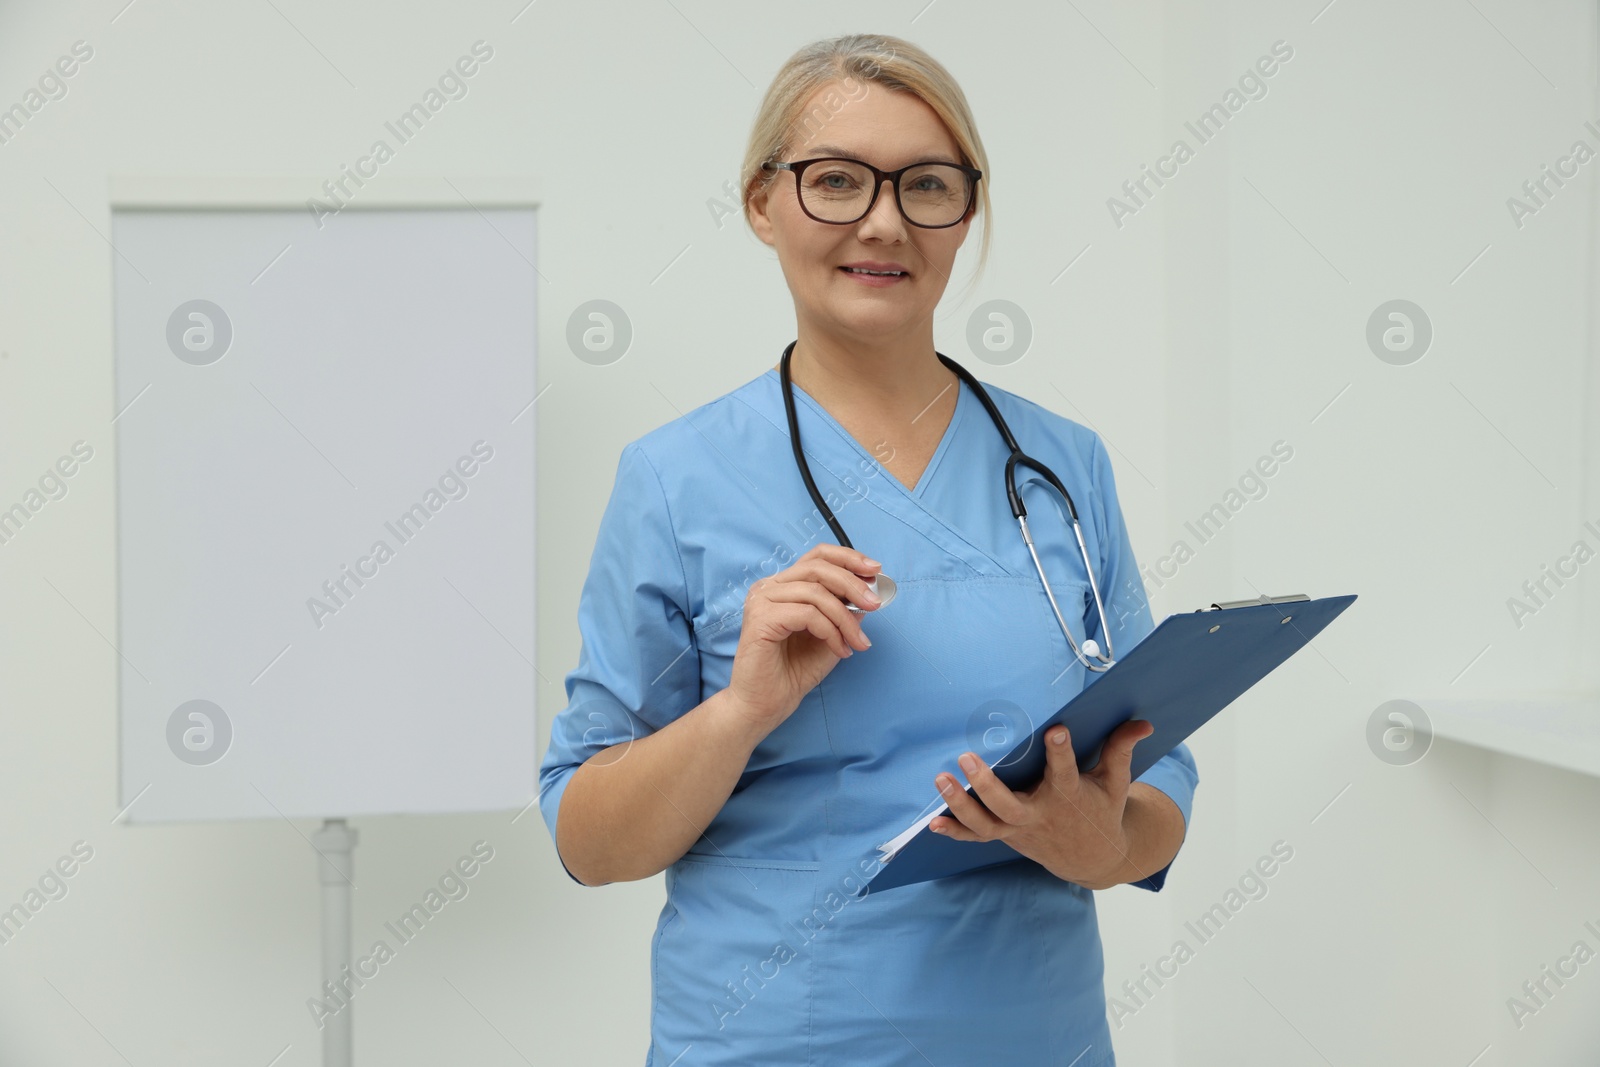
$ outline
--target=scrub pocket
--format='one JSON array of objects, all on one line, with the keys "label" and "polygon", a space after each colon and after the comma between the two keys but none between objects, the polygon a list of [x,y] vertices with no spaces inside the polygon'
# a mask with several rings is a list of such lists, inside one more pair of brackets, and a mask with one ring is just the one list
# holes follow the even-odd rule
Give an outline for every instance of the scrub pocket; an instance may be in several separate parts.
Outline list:
[{"label": "scrub pocket", "polygon": [[701,1066],[808,1063],[813,962],[807,931],[814,919],[818,865],[813,862],[743,858],[690,852],[667,870],[668,901],[652,952],[652,1050],[647,1065],[665,1067],[693,1046],[683,1062]]}]

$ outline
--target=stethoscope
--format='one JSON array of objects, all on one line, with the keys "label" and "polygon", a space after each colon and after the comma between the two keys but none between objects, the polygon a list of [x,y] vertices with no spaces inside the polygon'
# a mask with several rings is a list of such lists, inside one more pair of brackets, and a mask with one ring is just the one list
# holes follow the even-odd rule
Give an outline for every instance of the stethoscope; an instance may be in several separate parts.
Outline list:
[{"label": "stethoscope", "polygon": [[[1055,616],[1074,654],[1089,670],[1102,672],[1114,665],[1109,628],[1073,500],[1059,479],[1048,467],[1022,452],[1004,420],[981,383],[956,362],[936,352],[941,362],[965,381],[982,403],[1010,452],[1006,465],[1006,486],[1009,503]],[[1028,528],[1025,507],[1015,481],[1015,469],[1020,465],[1034,469],[1065,498],[1101,623],[1101,631],[1106,640],[1106,653],[1102,655],[1096,642],[1086,638],[1081,652],[1064,619],[1045,574]],[[786,346],[780,362],[780,376],[792,447],[798,468],[813,502],[826,519],[840,545],[853,549],[853,545],[815,485],[802,450],[793,397],[789,366],[795,341]],[[880,572],[868,585],[886,606],[894,597],[897,590],[892,579]],[[847,604],[849,611],[860,613],[861,608]]]}]

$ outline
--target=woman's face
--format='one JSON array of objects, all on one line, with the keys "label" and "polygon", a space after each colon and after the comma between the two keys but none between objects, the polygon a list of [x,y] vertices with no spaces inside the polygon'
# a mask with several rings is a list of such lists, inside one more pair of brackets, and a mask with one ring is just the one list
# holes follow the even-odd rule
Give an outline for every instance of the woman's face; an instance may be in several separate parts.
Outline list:
[{"label": "woman's face", "polygon": [[[861,341],[884,341],[918,330],[931,332],[932,314],[947,284],[956,254],[966,236],[976,206],[954,226],[933,230],[909,224],[900,213],[891,186],[884,182],[870,212],[856,223],[843,225],[819,222],[802,213],[792,172],[784,171],[751,201],[751,224],[760,239],[775,248],[801,323]],[[785,161],[831,156],[852,157],[887,171],[927,161],[963,162],[956,143],[932,109],[911,93],[888,91],[876,83],[855,81],[821,86],[801,112],[812,117],[811,135],[791,133]],[[906,272],[906,276],[888,283],[851,274],[843,267],[854,264]]]}]

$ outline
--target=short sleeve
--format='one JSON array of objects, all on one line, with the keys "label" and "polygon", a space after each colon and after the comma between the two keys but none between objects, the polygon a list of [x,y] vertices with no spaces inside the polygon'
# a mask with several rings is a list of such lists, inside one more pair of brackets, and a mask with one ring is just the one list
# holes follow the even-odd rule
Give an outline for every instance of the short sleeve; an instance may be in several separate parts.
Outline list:
[{"label": "short sleeve", "polygon": [[578,664],[565,678],[567,705],[552,721],[549,744],[540,769],[539,805],[553,842],[557,841],[558,810],[564,791],[576,769],[598,752],[660,729],[700,703],[700,659],[694,641],[684,572],[663,483],[638,441],[623,448],[610,497],[601,519],[577,613],[581,645]]},{"label": "short sleeve", "polygon": [[[1096,497],[1101,503],[1100,566],[1098,579],[1115,657],[1121,659],[1154,629],[1151,612],[1121,511],[1110,461],[1099,436],[1095,436],[1092,460],[1092,473]],[[1180,743],[1134,780],[1155,787],[1172,799],[1181,811],[1187,833],[1198,776],[1196,764],[1186,744]],[[1099,612],[1094,609],[1092,595],[1087,607],[1086,635],[1104,644]],[[1153,891],[1161,890],[1171,864],[1146,878],[1130,884]]]}]

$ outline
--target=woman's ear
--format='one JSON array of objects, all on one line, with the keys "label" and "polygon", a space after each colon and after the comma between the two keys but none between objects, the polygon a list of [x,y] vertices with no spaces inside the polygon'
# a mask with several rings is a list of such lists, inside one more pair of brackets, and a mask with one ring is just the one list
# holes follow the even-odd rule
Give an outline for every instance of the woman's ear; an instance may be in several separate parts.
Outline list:
[{"label": "woman's ear", "polygon": [[772,224],[767,212],[769,200],[769,187],[763,183],[757,183],[748,200],[748,221],[759,239],[770,246],[774,245],[774,240]]}]

